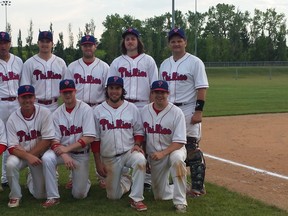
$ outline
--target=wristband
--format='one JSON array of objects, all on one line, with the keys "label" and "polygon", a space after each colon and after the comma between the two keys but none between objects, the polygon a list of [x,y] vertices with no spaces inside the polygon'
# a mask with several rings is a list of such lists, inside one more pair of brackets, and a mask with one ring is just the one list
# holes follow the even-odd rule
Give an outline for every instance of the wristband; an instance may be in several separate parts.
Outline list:
[{"label": "wristband", "polygon": [[79,139],[78,142],[80,143],[82,148],[84,148],[86,146],[85,142],[81,139]]},{"label": "wristband", "polygon": [[204,100],[197,100],[196,102],[195,111],[203,111],[204,106],[205,102]]},{"label": "wristband", "polygon": [[135,143],[135,146],[137,146],[141,148],[142,145],[139,143]]},{"label": "wristband", "polygon": [[56,143],[51,146],[51,150],[55,151],[53,150],[62,144],[60,144],[60,143]]}]

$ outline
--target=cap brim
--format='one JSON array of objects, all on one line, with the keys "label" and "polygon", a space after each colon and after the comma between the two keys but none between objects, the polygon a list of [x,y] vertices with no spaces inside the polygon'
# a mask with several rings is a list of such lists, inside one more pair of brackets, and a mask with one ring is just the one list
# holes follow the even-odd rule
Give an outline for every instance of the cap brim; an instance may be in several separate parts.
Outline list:
[{"label": "cap brim", "polygon": [[169,41],[172,37],[177,36],[182,37],[180,38],[186,39],[184,36],[176,32],[172,34],[168,37]]},{"label": "cap brim", "polygon": [[129,34],[136,36],[138,39],[139,37],[140,36],[135,33],[131,32],[126,32],[122,34],[122,37],[123,39]]},{"label": "cap brim", "polygon": [[65,92],[72,91],[76,91],[76,89],[74,88],[67,88],[59,91],[61,92]]},{"label": "cap brim", "polygon": [[1,39],[0,41],[11,42],[11,40]]},{"label": "cap brim", "polygon": [[17,96],[20,97],[27,95],[34,95],[36,94],[29,92],[25,92],[27,93],[23,93],[19,95]]},{"label": "cap brim", "polygon": [[155,89],[151,89],[151,91],[161,91],[168,92],[170,91],[162,88],[157,88]]},{"label": "cap brim", "polygon": [[87,42],[80,43],[82,44],[80,45],[91,44],[95,45],[97,43],[87,41]]}]

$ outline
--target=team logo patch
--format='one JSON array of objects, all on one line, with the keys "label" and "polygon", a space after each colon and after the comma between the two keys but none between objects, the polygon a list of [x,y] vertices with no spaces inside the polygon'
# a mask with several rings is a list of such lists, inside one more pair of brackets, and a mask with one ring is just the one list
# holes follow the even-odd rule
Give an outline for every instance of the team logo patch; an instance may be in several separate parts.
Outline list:
[{"label": "team logo patch", "polygon": [[5,32],[1,32],[1,37],[4,38],[5,36]]},{"label": "team logo patch", "polygon": [[46,30],[44,33],[44,37],[47,37],[48,36],[48,32]]},{"label": "team logo patch", "polygon": [[114,82],[118,82],[117,81],[119,77],[115,76],[114,77]]},{"label": "team logo patch", "polygon": [[163,85],[163,81],[159,81],[158,84],[159,88],[160,87]]},{"label": "team logo patch", "polygon": [[64,84],[65,84],[67,87],[70,83],[67,79]]},{"label": "team logo patch", "polygon": [[178,32],[178,28],[176,28],[175,27],[174,32]]},{"label": "team logo patch", "polygon": [[130,28],[129,27],[128,32],[132,32],[133,30],[134,29]]},{"label": "team logo patch", "polygon": [[26,91],[28,92],[30,88],[30,86],[26,85],[25,88]]},{"label": "team logo patch", "polygon": [[87,35],[85,37],[88,42],[90,38],[90,37],[91,36]]}]

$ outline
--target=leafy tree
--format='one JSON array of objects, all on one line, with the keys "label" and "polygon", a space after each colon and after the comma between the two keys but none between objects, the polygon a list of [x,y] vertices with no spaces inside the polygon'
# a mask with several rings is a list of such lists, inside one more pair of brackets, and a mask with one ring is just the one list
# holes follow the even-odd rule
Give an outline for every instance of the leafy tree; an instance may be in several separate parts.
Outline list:
[{"label": "leafy tree", "polygon": [[21,31],[19,28],[19,31],[17,41],[17,54],[22,60],[23,58],[23,53],[22,40]]}]

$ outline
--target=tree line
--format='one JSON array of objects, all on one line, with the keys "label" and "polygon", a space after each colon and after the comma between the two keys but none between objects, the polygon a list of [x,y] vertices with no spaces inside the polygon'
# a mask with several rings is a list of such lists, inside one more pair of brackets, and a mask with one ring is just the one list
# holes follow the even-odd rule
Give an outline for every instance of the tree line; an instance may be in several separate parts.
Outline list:
[{"label": "tree line", "polygon": [[[202,13],[189,11],[185,13],[175,10],[175,26],[179,27],[184,29],[188,38],[187,51],[200,57],[204,62],[249,61],[287,61],[288,57],[287,41],[286,41],[288,33],[285,14],[276,12],[275,9],[267,9],[266,11],[254,10],[253,18],[248,11],[240,12],[234,5],[224,4],[218,4],[209,8],[207,12]],[[168,12],[159,16],[155,16],[144,20],[140,20],[129,15],[125,15],[122,17],[118,14],[108,15],[103,23],[105,29],[101,36],[96,53],[96,56],[110,64],[114,58],[121,54],[120,45],[122,32],[128,27],[132,27],[136,28],[140,31],[142,40],[144,43],[146,52],[153,57],[158,65],[171,54],[167,46],[167,34],[171,28],[172,24],[172,14]],[[80,49],[79,41],[83,35],[88,34],[94,35],[96,27],[93,19],[86,23],[83,32],[80,27],[75,44],[71,23],[68,26],[68,46],[64,48],[63,32],[59,33],[57,41],[54,47],[54,53],[65,60],[67,64],[81,57],[82,53]],[[30,21],[26,43],[24,47],[21,36],[21,31],[19,29],[17,47],[12,47],[12,52],[25,60],[38,52],[37,45],[32,43],[33,37],[33,23]],[[53,33],[53,26],[51,22],[50,29]],[[8,29],[12,30],[10,24]]]}]

